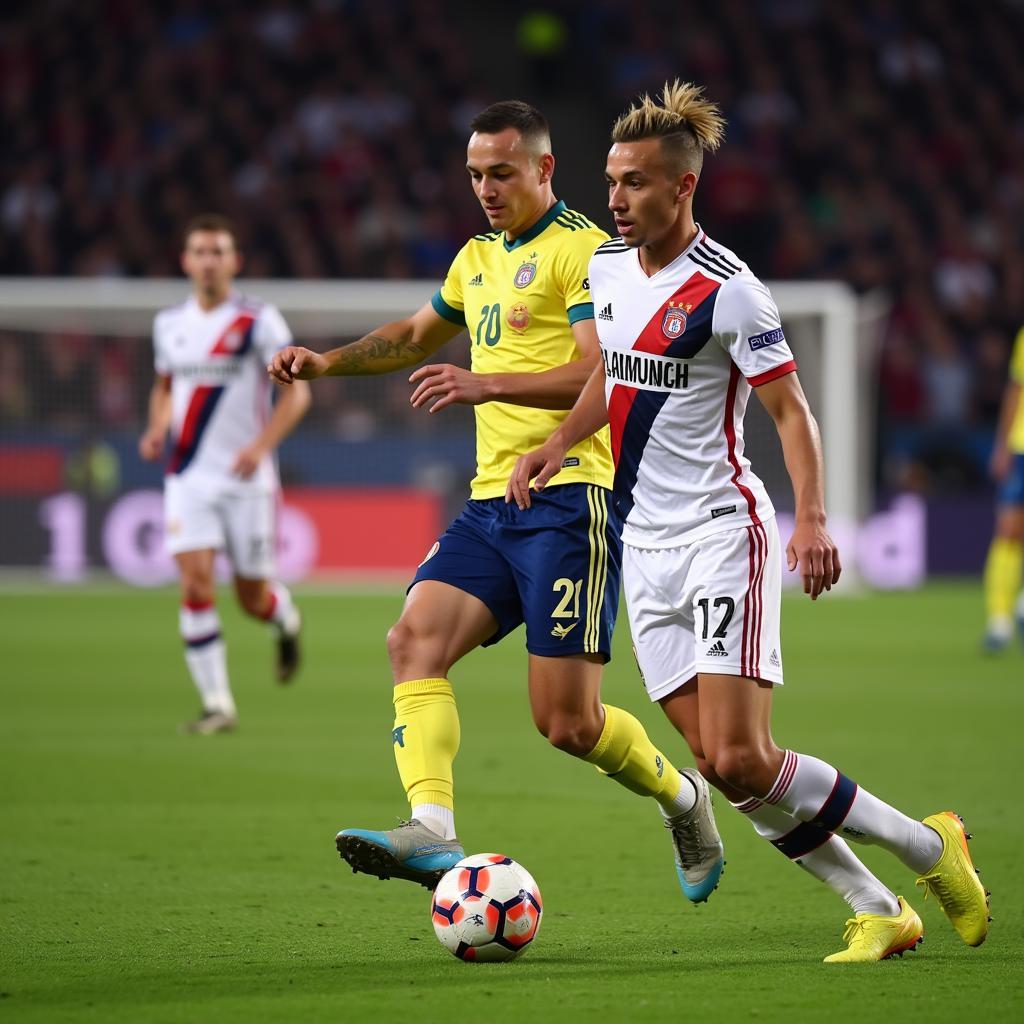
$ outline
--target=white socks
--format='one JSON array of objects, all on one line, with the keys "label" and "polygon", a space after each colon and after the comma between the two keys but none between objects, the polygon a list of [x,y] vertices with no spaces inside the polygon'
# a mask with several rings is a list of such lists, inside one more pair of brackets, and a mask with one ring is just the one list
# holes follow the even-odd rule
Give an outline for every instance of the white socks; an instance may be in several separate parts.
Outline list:
[{"label": "white socks", "polygon": [[456,836],[454,824],[454,811],[442,805],[436,804],[418,804],[412,807],[412,817],[418,820],[426,827],[446,840],[454,840]]},{"label": "white socks", "polygon": [[221,637],[219,616],[213,604],[186,603],[181,606],[179,617],[180,632],[185,644],[185,659],[195,686],[200,695],[204,710],[208,712],[219,712],[234,716],[236,711],[228,677],[225,645]]},{"label": "white socks", "polygon": [[263,618],[285,634],[292,635],[298,633],[301,621],[300,616],[289,591],[284,585],[276,581],[271,581],[268,585],[271,597],[271,604]]},{"label": "white socks", "polygon": [[859,842],[880,846],[892,853],[908,867],[920,874],[929,871],[942,853],[942,840],[934,830],[883,802],[828,764],[812,756],[787,751],[778,778],[764,799],[764,803],[777,806],[799,820]]},{"label": "white socks", "polygon": [[900,913],[897,897],[864,866],[841,838],[799,821],[779,808],[751,799],[733,806],[751,822],[755,831],[810,874],[826,884],[846,902],[856,914],[867,913],[890,917]]},{"label": "white socks", "polygon": [[690,812],[696,806],[698,795],[695,785],[687,775],[680,772],[681,785],[678,795],[669,803],[659,803],[659,807],[663,816],[667,819]]}]

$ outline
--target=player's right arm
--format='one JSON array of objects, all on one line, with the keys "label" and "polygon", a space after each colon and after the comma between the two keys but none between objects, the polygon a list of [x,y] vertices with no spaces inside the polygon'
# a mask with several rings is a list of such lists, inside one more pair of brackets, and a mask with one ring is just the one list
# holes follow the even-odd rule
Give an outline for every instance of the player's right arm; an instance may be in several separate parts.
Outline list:
[{"label": "player's right arm", "polygon": [[605,392],[605,370],[603,361],[599,360],[570,413],[541,446],[519,457],[510,478],[505,497],[506,503],[515,502],[521,510],[530,507],[530,481],[538,492],[559,472],[568,451],[609,423]]},{"label": "player's right arm", "polygon": [[162,455],[166,437],[171,421],[172,412],[171,381],[170,375],[158,373],[155,378],[149,395],[147,426],[139,442],[139,451],[141,456],[148,461],[158,460]]},{"label": "player's right arm", "polygon": [[277,353],[267,367],[269,375],[280,384],[290,384],[295,380],[310,380],[325,376],[357,376],[382,374],[409,367],[423,360],[461,332],[465,328],[442,318],[428,302],[412,316],[382,325],[359,340],[324,353],[317,353],[299,346],[288,346]]}]

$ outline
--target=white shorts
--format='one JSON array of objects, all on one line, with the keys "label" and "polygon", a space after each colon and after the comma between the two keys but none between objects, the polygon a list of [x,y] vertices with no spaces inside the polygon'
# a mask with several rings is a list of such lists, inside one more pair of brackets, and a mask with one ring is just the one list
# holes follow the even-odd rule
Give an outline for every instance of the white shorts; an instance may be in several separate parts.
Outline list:
[{"label": "white shorts", "polygon": [[667,549],[646,549],[623,545],[623,587],[636,657],[650,700],[659,701],[700,673],[736,675],[783,684],[780,636],[781,575],[781,546],[774,517],[762,524],[721,532],[687,546]]},{"label": "white shorts", "polygon": [[237,576],[254,579],[268,579],[274,576],[275,520],[278,494],[264,490],[242,491],[235,489],[220,489],[205,482],[199,483],[171,475],[165,478],[164,504],[166,548],[171,555],[193,550],[212,549],[225,551]]}]

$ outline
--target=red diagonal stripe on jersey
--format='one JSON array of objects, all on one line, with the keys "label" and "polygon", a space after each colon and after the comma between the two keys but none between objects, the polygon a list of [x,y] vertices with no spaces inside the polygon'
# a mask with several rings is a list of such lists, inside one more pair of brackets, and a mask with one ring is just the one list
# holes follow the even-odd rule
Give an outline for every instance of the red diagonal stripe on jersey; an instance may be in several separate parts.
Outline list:
[{"label": "red diagonal stripe on jersey", "polygon": [[186,457],[198,442],[198,433],[200,425],[207,413],[207,407],[224,388],[216,386],[201,386],[196,388],[192,395],[183,421],[181,430],[168,466],[168,472],[175,473],[181,469]]},{"label": "red diagonal stripe on jersey", "polygon": [[[678,305],[689,303],[695,309],[720,287],[721,282],[710,279],[697,271],[657,310],[638,337],[631,350],[661,355],[675,339],[668,338],[661,329],[668,303],[672,302]],[[616,383],[608,401],[608,410],[614,463],[618,465],[624,428],[639,389]]]},{"label": "red diagonal stripe on jersey", "polygon": [[209,354],[235,354],[239,346],[228,347],[228,339],[236,332],[244,336],[254,322],[255,317],[250,313],[242,313],[224,329]]}]

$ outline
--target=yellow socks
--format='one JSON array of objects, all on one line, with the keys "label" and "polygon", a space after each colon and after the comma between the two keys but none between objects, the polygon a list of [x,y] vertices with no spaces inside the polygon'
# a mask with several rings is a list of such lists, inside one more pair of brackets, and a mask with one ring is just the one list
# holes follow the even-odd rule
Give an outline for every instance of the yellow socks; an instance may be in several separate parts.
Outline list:
[{"label": "yellow socks", "polygon": [[995,536],[990,546],[984,572],[984,591],[987,617],[990,626],[998,624],[1009,630],[1015,603],[1022,581],[1022,554],[1024,546],[1018,541]]},{"label": "yellow socks", "polygon": [[[453,835],[453,763],[460,743],[460,724],[453,691],[447,679],[435,678],[407,681],[394,687],[395,721],[392,737],[396,761],[401,779],[416,817],[428,817]],[[671,814],[680,796],[682,779],[677,770],[653,745],[640,722],[624,710],[604,704],[605,724],[596,746],[584,759],[629,790],[640,795],[653,797],[666,812]]]},{"label": "yellow socks", "polygon": [[584,759],[633,793],[654,797],[663,808],[670,809],[678,796],[681,786],[681,777],[676,769],[653,745],[640,722],[625,710],[604,704],[605,724],[596,746]]},{"label": "yellow socks", "polygon": [[394,687],[395,722],[392,738],[398,770],[411,806],[436,805],[453,810],[453,762],[460,744],[460,724],[453,691],[448,680],[440,678],[406,681]]}]

